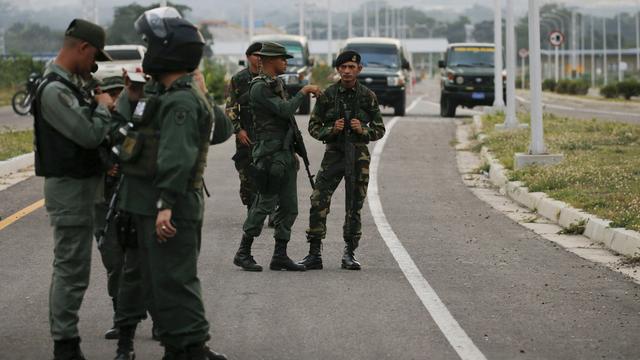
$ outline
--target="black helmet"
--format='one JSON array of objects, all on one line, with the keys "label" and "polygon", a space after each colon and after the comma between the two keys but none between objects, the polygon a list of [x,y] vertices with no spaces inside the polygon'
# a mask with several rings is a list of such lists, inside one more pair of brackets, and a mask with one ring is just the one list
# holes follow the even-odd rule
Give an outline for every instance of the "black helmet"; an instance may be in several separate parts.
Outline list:
[{"label": "black helmet", "polygon": [[147,43],[147,51],[143,60],[143,71],[148,74],[155,74],[167,72],[185,70],[191,72],[197,68],[202,57],[205,43],[204,39],[198,29],[187,20],[182,19],[178,11],[171,7],[161,7],[147,11],[137,19],[134,25],[136,30]]}]

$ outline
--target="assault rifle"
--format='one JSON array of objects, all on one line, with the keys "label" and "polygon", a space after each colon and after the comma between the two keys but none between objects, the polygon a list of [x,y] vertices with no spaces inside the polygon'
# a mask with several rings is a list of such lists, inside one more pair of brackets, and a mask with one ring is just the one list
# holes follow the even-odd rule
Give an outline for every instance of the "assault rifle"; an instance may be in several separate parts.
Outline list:
[{"label": "assault rifle", "polygon": [[121,173],[118,178],[117,182],[109,201],[109,205],[107,213],[105,217],[105,223],[104,227],[97,232],[96,237],[98,248],[101,248],[103,245],[105,237],[108,232],[113,221],[117,213],[118,196],[119,196],[120,189],[124,180],[124,177]]},{"label": "assault rifle", "polygon": [[355,146],[351,141],[350,136],[352,132],[350,124],[352,116],[352,112],[343,101],[342,104],[343,116],[345,122],[343,131],[344,143],[344,167],[345,189],[345,210],[346,214],[345,227],[345,234],[351,236],[351,230],[352,211],[354,207],[354,197],[356,178],[355,170],[356,154]]},{"label": "assault rifle", "polygon": [[285,138],[284,147],[287,148],[290,146],[293,146],[294,151],[301,157],[304,163],[307,174],[310,182],[311,188],[315,190],[315,186],[314,177],[310,170],[310,163],[305,145],[303,139],[302,135],[299,129],[294,116],[292,115],[290,118],[290,124],[291,126]]}]

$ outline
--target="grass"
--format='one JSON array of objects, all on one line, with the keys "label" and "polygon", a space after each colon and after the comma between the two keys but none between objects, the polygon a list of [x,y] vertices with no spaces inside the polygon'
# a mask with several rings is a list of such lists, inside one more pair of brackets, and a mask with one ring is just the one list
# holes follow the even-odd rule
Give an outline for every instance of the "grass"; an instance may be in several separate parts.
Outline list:
[{"label": "grass", "polygon": [[7,159],[33,151],[33,134],[32,130],[27,130],[25,131],[16,131],[0,132],[0,161],[7,160]]},{"label": "grass", "polygon": [[11,104],[11,100],[16,90],[16,89],[12,87],[7,87],[9,88],[0,88],[0,106],[6,106]]},{"label": "grass", "polygon": [[[554,166],[542,167],[535,166],[513,172],[513,157],[515,152],[526,152],[529,142],[529,130],[525,129],[503,132],[494,130],[494,124],[503,122],[502,116],[485,116],[483,119],[488,136],[485,143],[509,171],[510,180],[523,181],[530,190],[544,192],[554,198],[568,203],[600,217],[613,221],[611,227],[622,227],[640,232],[640,126],[636,125],[593,120],[589,121],[562,118],[551,115],[545,115],[545,141],[549,152],[560,152],[566,154],[563,162]],[[520,121],[529,122],[529,119],[523,116]]]}]

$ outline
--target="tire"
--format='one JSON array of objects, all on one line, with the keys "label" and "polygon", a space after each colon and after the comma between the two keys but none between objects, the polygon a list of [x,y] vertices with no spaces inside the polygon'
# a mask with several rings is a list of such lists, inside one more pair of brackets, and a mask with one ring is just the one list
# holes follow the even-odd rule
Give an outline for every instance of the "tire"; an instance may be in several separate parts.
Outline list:
[{"label": "tire", "polygon": [[311,107],[311,100],[309,95],[307,95],[305,100],[304,100],[302,104],[299,108],[299,114],[303,115],[307,115],[310,113]]},{"label": "tire", "polygon": [[29,114],[31,109],[31,104],[32,102],[28,92],[24,91],[25,90],[20,90],[13,95],[12,100],[12,107],[15,113],[22,116],[25,116]]},{"label": "tire", "polygon": [[441,96],[440,105],[440,113],[441,117],[455,117],[457,105],[447,98],[443,96]]},{"label": "tire", "polygon": [[394,106],[394,116],[405,116],[406,110],[406,97],[403,95],[402,99]]}]

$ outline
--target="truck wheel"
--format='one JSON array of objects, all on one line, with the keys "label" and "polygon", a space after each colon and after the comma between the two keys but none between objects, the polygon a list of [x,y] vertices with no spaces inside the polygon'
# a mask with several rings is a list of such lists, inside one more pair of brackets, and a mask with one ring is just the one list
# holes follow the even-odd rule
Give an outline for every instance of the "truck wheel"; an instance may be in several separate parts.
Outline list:
[{"label": "truck wheel", "polygon": [[456,107],[457,107],[455,103],[449,99],[443,96],[441,96],[440,105],[440,113],[441,117],[455,117],[456,113]]},{"label": "truck wheel", "polygon": [[406,99],[404,95],[401,100],[398,101],[394,107],[394,116],[405,116],[406,110]]},{"label": "truck wheel", "polygon": [[307,115],[310,113],[311,103],[310,105],[311,100],[309,95],[307,95],[305,100],[303,102],[299,108],[299,114],[303,115]]}]

